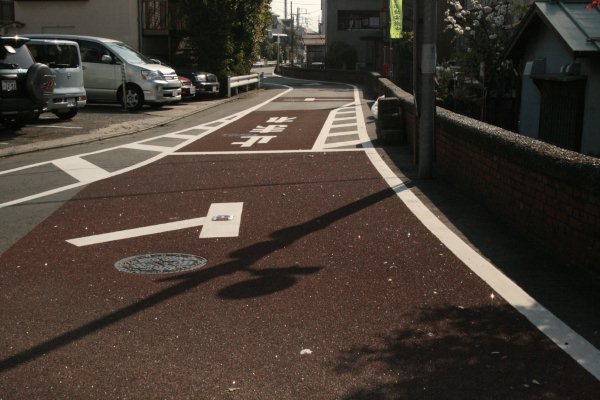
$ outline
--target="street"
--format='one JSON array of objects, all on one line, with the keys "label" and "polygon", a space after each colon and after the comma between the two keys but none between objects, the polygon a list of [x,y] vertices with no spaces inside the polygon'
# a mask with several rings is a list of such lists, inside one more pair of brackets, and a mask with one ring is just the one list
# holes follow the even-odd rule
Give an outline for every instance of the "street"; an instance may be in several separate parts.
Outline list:
[{"label": "street", "polygon": [[564,310],[550,310],[519,283],[506,276],[417,192],[387,154],[372,142],[375,127],[369,109],[369,97],[351,85],[268,77],[260,91],[176,121],[118,138],[0,159],[0,318],[0,399],[64,398],[111,399],[142,398],[155,399],[597,399],[600,392],[600,361],[597,319],[588,322],[586,313],[564,323]]}]

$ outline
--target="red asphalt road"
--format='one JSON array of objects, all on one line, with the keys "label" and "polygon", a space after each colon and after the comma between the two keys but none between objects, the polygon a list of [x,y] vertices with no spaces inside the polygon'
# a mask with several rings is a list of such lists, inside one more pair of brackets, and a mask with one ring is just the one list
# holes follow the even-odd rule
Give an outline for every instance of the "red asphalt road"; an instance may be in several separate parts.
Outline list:
[{"label": "red asphalt road", "polygon": [[[329,110],[293,111],[287,110],[285,111],[257,111],[234,122],[204,138],[197,141],[181,149],[182,152],[219,151],[294,150],[311,149],[329,113]],[[250,147],[244,147],[237,143],[244,143],[252,136],[257,136],[269,138],[267,143],[258,143]],[[289,118],[290,122],[267,122],[272,118]],[[276,126],[278,131],[272,132],[259,132],[270,126]]]},{"label": "red asphalt road", "polygon": [[[504,301],[466,267],[427,231],[387,186],[362,152],[195,155],[174,155],[140,169],[89,185],[0,257],[1,326],[0,331],[0,399],[82,398],[87,399],[229,399],[598,399],[600,384]],[[240,233],[236,238],[199,239],[199,227],[77,248],[66,239],[205,216],[211,203],[244,202]],[[208,264],[197,271],[171,275],[138,275],[119,272],[113,264],[129,256],[159,252],[191,253],[207,258]],[[231,146],[221,136],[251,127],[265,116],[257,114],[223,129],[200,141],[212,149]],[[305,134],[314,138],[317,125]],[[298,144],[290,139],[288,146],[295,149]]]}]

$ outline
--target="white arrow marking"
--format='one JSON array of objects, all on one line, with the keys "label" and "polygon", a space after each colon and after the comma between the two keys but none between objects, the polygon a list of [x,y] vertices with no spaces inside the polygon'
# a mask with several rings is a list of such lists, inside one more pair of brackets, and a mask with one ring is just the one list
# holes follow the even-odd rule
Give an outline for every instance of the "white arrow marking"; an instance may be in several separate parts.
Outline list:
[{"label": "white arrow marking", "polygon": [[[211,204],[207,217],[203,217],[149,226],[118,231],[78,238],[67,240],[67,242],[76,246],[80,247],[143,236],[202,226],[204,226],[200,234],[200,238],[231,237],[235,237],[239,236],[239,228],[241,221],[243,203],[221,203]],[[221,215],[226,215],[232,218],[221,221],[217,217]]]},{"label": "white arrow marking", "polygon": [[256,135],[258,136],[242,136],[240,137],[247,140],[243,142],[233,142],[230,144],[235,145],[239,145],[242,147],[251,147],[255,144],[265,144],[269,142],[269,141],[278,136],[260,136]]}]

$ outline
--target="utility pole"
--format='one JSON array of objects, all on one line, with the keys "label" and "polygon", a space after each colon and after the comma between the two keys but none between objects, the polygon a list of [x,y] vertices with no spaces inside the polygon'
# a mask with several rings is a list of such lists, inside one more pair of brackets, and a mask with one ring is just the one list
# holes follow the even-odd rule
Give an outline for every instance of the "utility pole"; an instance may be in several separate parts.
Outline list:
[{"label": "utility pole", "polygon": [[294,38],[295,40],[294,23],[293,6],[293,2],[290,2],[290,7],[291,27],[291,47],[290,49],[291,67],[294,67]]},{"label": "utility pole", "polygon": [[413,64],[414,68],[414,92],[418,123],[418,177],[422,179],[428,179],[432,177],[432,167],[434,155],[435,109],[435,89],[436,47],[437,21],[437,0],[427,0],[423,1],[413,0],[414,24],[415,31]]}]

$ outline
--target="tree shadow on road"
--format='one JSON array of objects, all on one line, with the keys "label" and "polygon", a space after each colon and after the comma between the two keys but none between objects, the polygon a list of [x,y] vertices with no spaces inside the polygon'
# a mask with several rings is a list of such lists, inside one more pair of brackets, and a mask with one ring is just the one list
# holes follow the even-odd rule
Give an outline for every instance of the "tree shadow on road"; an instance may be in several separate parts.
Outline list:
[{"label": "tree shadow on road", "polygon": [[353,377],[359,374],[367,374],[376,378],[342,398],[348,400],[429,399],[512,399],[596,399],[600,389],[600,383],[578,365],[508,305],[475,308],[446,307],[421,310],[417,317],[411,317],[411,326],[397,329],[374,340],[375,344],[361,345],[344,350],[333,369],[341,376]]},{"label": "tree shadow on road", "polygon": [[274,293],[288,288],[295,284],[298,276],[312,274],[319,271],[320,267],[308,267],[294,266],[282,268],[257,270],[253,268],[254,264],[269,255],[287,247],[302,238],[327,227],[333,223],[369,207],[395,194],[391,189],[385,189],[326,213],[304,223],[281,229],[272,233],[269,239],[237,250],[231,254],[232,260],[210,268],[177,275],[159,280],[163,282],[175,282],[175,284],[128,306],[122,308],[79,327],[73,329],[0,361],[0,374],[25,363],[31,361],[68,345],[76,341],[175,297],[179,296],[213,279],[241,272],[249,273],[250,279],[222,289],[219,294],[223,299],[235,299],[261,296]]}]

